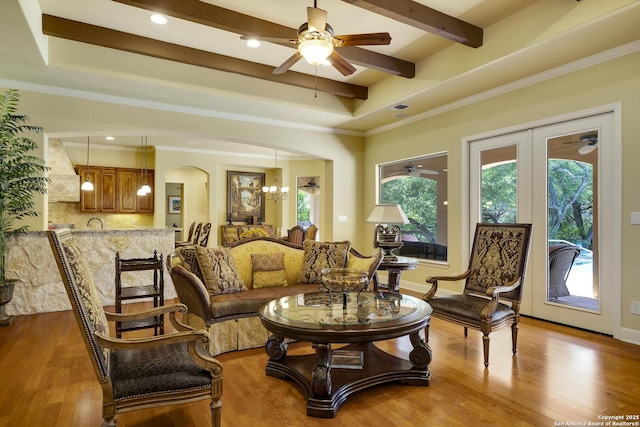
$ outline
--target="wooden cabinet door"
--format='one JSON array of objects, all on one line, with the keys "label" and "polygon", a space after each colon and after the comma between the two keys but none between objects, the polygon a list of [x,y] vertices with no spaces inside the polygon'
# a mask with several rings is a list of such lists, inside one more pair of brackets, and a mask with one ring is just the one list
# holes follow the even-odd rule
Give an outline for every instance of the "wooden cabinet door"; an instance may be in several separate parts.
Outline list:
[{"label": "wooden cabinet door", "polygon": [[143,174],[137,173],[140,177],[140,183],[142,184],[146,183],[150,186],[152,191],[148,194],[144,196],[137,196],[137,213],[154,213],[154,175],[153,171],[147,170],[146,179],[143,172]]},{"label": "wooden cabinet door", "polygon": [[100,211],[107,213],[115,213],[118,211],[117,202],[117,174],[115,169],[102,169],[100,172],[100,192],[99,190],[100,198]]},{"label": "wooden cabinet door", "polygon": [[121,213],[136,213],[137,205],[137,191],[140,186],[139,175],[138,171],[122,170],[117,170],[118,180],[118,195],[119,207],[118,211]]},{"label": "wooden cabinet door", "polygon": [[[100,173],[95,169],[89,169],[89,180],[94,186],[94,190],[90,191],[80,190],[80,212],[100,212],[100,199],[99,195],[100,191]],[[82,184],[86,181],[87,173],[86,167],[78,170]]]}]

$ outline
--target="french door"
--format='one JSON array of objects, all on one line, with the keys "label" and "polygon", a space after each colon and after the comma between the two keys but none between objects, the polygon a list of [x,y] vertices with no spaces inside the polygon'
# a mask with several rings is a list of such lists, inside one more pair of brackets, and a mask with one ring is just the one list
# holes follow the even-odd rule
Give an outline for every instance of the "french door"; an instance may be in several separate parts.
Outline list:
[{"label": "french door", "polygon": [[620,293],[619,251],[616,240],[617,190],[616,145],[614,141],[614,113],[603,113],[532,128],[469,142],[469,232],[472,237],[477,222],[505,223],[514,222],[530,222],[534,224],[521,313],[560,323],[608,334],[615,334],[614,309]]}]

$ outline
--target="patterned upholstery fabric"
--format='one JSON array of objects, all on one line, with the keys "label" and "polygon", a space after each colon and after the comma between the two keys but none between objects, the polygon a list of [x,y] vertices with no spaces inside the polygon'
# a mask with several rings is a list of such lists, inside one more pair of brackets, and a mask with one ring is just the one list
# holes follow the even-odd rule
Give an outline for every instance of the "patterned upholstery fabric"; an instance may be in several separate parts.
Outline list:
[{"label": "patterned upholstery fabric", "polygon": [[114,393],[114,400],[139,395],[157,394],[180,390],[204,388],[211,388],[211,376],[209,372],[197,366],[190,357],[185,342],[158,347],[129,350],[120,349],[112,351],[110,375],[112,381]]},{"label": "patterned upholstery fabric", "polygon": [[201,270],[199,265],[195,247],[191,246],[189,247],[184,247],[176,248],[175,252],[180,260],[182,265],[189,271],[194,274],[204,283],[204,277]]},{"label": "patterned upholstery fabric", "polygon": [[321,271],[326,268],[344,268],[347,264],[350,246],[350,242],[346,241],[340,242],[318,242],[309,240],[305,240],[303,244],[304,248],[304,259],[302,269],[298,281],[300,283],[322,283],[322,278]]},{"label": "patterned upholstery fabric", "polygon": [[245,239],[250,237],[259,236],[269,236],[269,233],[265,230],[261,228],[257,227],[256,228],[252,228],[242,232],[239,236],[240,239]]},{"label": "patterned upholstery fabric", "polygon": [[284,253],[285,274],[287,281],[287,286],[297,285],[301,269],[304,256],[303,250],[287,246],[274,241],[260,240],[246,242],[229,249],[234,260],[237,269],[245,285],[249,289],[253,289],[253,269],[251,255],[259,253]]},{"label": "patterned upholstery fabric", "polygon": [[[83,307],[90,322],[92,327],[91,336],[95,330],[109,336],[109,326],[100,301],[98,296],[97,289],[90,272],[89,268],[83,255],[75,240],[71,239],[64,243],[63,247],[70,265],[70,268],[77,286],[77,290],[82,302]],[[108,349],[102,349],[105,360],[108,360]]]},{"label": "patterned upholstery fabric", "polygon": [[[502,227],[479,227],[476,235],[475,252],[472,256],[471,273],[465,290],[475,293],[486,295],[486,289],[490,287],[507,285],[519,276],[523,258],[527,254],[523,236],[525,232],[521,227],[511,227],[506,225]],[[508,294],[503,294],[500,298],[518,298],[521,286]]]},{"label": "patterned upholstery fabric", "polygon": [[227,248],[222,247],[218,248],[205,248],[197,245],[196,250],[197,260],[204,278],[204,282],[211,295],[224,294],[238,292],[247,290],[235,266],[234,261]]},{"label": "patterned upholstery fabric", "polygon": [[277,253],[251,254],[253,278],[253,289],[259,288],[283,286],[287,285],[285,269],[284,268],[284,253],[281,252]]}]

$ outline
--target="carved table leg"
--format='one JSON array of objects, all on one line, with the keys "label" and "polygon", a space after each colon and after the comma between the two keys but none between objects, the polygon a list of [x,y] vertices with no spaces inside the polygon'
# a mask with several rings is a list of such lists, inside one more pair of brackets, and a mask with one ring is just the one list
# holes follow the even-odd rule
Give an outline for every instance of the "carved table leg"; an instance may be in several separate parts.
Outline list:
[{"label": "carved table leg", "polygon": [[420,369],[426,369],[430,363],[432,359],[432,352],[429,346],[425,340],[420,337],[418,332],[410,334],[410,340],[414,348],[409,355],[409,360],[413,367]]},{"label": "carved table leg", "polygon": [[312,344],[316,351],[316,360],[312,375],[312,383],[311,385],[314,397],[325,397],[330,395],[332,390],[332,384],[330,367],[331,355],[331,348],[330,344]]},{"label": "carved table leg", "polygon": [[273,360],[282,360],[286,355],[288,348],[288,344],[284,342],[284,337],[272,336],[268,340],[265,349],[268,356]]}]

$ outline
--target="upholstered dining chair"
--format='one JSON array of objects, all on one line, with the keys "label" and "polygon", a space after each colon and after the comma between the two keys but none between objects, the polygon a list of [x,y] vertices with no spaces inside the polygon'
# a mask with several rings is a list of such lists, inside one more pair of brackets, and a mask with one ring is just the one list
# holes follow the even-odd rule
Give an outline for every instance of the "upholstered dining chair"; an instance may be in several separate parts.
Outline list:
[{"label": "upholstered dining chair", "polygon": [[[208,332],[194,329],[179,322],[175,316],[175,312],[186,313],[186,305],[163,306],[139,313],[119,314],[105,312],[98,297],[97,289],[81,247],[68,229],[56,229],[47,232],[54,256],[94,369],[102,388],[103,400],[102,407],[103,427],[116,427],[116,414],[123,412],[151,407],[186,403],[210,398],[212,426],[217,427],[221,421],[222,365],[210,356],[206,347],[210,338]],[[172,324],[178,332],[145,338],[129,339],[110,337],[108,321],[127,321],[144,319],[168,312]]]},{"label": "upholstered dining chair", "polygon": [[289,242],[298,245],[302,245],[304,240],[304,230],[301,226],[297,225],[288,230],[287,229],[288,240]]},{"label": "upholstered dining chair", "polygon": [[196,223],[192,222],[189,228],[188,232],[188,236],[186,240],[182,241],[176,241],[175,244],[176,247],[184,246],[192,244],[192,240],[195,229]]},{"label": "upholstered dining chair", "polygon": [[316,239],[316,235],[318,231],[318,227],[316,225],[312,224],[307,228],[305,239],[314,240]]},{"label": "upholstered dining chair", "polygon": [[[520,306],[531,235],[532,224],[477,224],[468,269],[462,274],[455,276],[436,276],[425,279],[432,286],[423,297],[433,308],[433,317],[456,323],[464,327],[464,335],[467,336],[469,327],[483,332],[484,367],[489,366],[489,333],[511,324],[512,332],[512,353],[517,354],[517,337]],[[458,281],[465,280],[463,294],[435,296],[440,281]],[[425,331],[427,342],[429,335],[429,325]]]},{"label": "upholstered dining chair", "polygon": [[203,223],[198,223],[195,230],[191,244],[196,245],[198,244],[200,237],[203,225]]},{"label": "upholstered dining chair", "polygon": [[200,239],[198,243],[200,246],[207,247],[208,243],[208,241],[211,229],[211,223],[209,222],[204,225],[201,232]]}]

